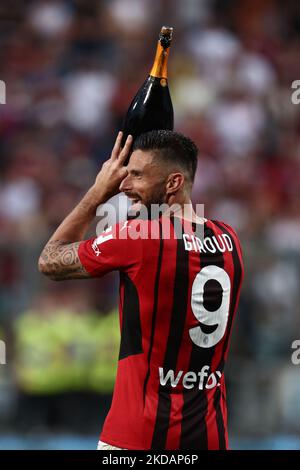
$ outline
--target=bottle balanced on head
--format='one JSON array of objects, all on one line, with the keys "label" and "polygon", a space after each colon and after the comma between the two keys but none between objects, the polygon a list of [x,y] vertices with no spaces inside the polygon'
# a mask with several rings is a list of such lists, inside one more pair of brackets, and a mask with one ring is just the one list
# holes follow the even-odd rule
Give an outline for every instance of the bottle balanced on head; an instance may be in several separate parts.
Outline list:
[{"label": "bottle balanced on head", "polygon": [[150,130],[161,129],[166,129],[173,130],[174,124],[174,117],[173,108],[168,83],[168,61],[169,51],[172,39],[173,29],[172,27],[163,26],[160,32],[154,62],[150,74],[138,91],[131,103],[129,107],[123,123],[123,145],[129,133],[135,138],[139,135]]}]

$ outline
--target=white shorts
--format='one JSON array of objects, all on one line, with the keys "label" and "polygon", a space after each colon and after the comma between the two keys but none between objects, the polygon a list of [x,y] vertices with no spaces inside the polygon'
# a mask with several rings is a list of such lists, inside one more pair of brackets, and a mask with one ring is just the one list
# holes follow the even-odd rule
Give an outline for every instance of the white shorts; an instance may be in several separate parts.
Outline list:
[{"label": "white shorts", "polygon": [[103,442],[101,441],[98,442],[97,450],[105,450],[103,451],[110,450],[126,450],[128,449],[124,449],[117,447],[111,445]]}]

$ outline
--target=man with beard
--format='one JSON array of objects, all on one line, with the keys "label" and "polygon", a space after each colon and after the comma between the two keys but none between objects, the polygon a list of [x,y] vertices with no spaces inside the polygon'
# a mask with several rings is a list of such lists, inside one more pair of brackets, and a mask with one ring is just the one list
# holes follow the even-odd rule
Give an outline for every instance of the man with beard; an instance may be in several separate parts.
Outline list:
[{"label": "man with beard", "polygon": [[[197,165],[197,148],[190,139],[176,132],[159,130],[142,134],[134,143],[131,155],[132,137],[128,137],[125,146],[121,148],[122,132],[118,135],[110,159],[105,162],[94,183],[82,200],[60,225],[43,250],[39,262],[40,271],[55,280],[100,277],[113,270],[120,271],[120,316],[121,340],[117,374],[112,404],[100,437],[99,449],[161,450],[166,449],[228,449],[226,398],[224,368],[227,356],[231,329],[238,304],[243,275],[243,265],[240,244],[235,231],[223,222],[198,217],[193,209],[190,196]],[[146,208],[148,216],[155,203],[171,209],[155,217],[136,218],[114,225],[92,240],[82,241],[99,205],[120,191],[124,192],[132,201],[131,210],[136,212]],[[129,164],[125,168],[124,163],[130,154]]]}]

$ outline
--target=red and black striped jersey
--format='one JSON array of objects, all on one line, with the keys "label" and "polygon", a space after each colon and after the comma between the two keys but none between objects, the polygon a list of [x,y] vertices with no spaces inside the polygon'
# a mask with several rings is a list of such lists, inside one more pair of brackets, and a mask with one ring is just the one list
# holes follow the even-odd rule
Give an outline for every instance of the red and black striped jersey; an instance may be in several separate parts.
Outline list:
[{"label": "red and black striped jersey", "polygon": [[176,449],[228,449],[226,397],[224,371],[233,321],[237,307],[244,273],[240,243],[234,230],[226,223],[208,219],[204,225],[191,223],[175,217],[169,218],[162,216],[158,221],[133,220],[124,222],[109,228],[98,237],[81,243],[79,249],[79,258],[86,269],[92,276],[99,277],[115,269],[120,272],[120,302],[119,306],[121,339],[117,374],[112,403],[100,437],[102,441],[121,448],[149,450]]}]

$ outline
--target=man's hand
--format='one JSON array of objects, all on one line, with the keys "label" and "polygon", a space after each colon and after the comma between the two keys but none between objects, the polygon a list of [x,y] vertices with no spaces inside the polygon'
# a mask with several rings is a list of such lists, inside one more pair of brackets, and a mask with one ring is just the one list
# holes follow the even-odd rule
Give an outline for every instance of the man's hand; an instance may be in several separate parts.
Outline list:
[{"label": "man's hand", "polygon": [[121,148],[121,144],[123,133],[119,132],[110,157],[103,165],[98,175],[97,175],[93,190],[96,195],[99,195],[99,199],[103,200],[107,200],[119,192],[119,186],[123,179],[127,176],[128,172],[124,164],[129,154],[133,139],[131,135],[128,136],[123,148]]},{"label": "man's hand", "polygon": [[132,142],[132,136],[129,135],[123,148],[121,150],[122,132],[119,133],[109,160],[105,162],[96,179],[95,183],[86,194],[80,202],[61,224],[52,236],[46,245],[39,259],[39,270],[54,280],[74,279],[90,277],[89,273],[85,270],[80,261],[78,254],[78,247],[95,215],[96,211],[98,205],[106,202],[109,198],[118,193],[118,189],[121,182],[127,175],[127,170],[124,163],[129,154],[130,149]]}]

